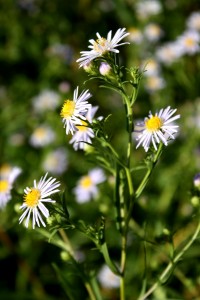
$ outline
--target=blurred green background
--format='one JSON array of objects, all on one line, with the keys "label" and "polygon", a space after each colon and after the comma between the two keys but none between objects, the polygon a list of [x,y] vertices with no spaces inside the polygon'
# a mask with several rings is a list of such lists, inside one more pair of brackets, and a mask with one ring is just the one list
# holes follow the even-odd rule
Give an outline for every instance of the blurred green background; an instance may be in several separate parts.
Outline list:
[{"label": "blurred green background", "polygon": [[[43,240],[37,231],[29,230],[18,224],[19,216],[15,210],[16,204],[21,204],[23,200],[19,194],[23,194],[23,189],[44,174],[45,170],[43,163],[47,155],[57,149],[64,149],[67,160],[65,169],[56,175],[66,192],[66,199],[69,210],[76,219],[80,217],[89,223],[93,223],[103,214],[107,219],[108,234],[107,238],[112,256],[117,260],[119,255],[118,235],[113,223],[114,214],[108,213],[112,207],[112,186],[107,184],[101,186],[102,199],[80,205],[76,203],[72,191],[78,179],[94,166],[81,151],[75,152],[68,142],[59,114],[64,99],[71,98],[76,87],[80,85],[80,90],[89,89],[93,95],[90,103],[100,106],[97,115],[112,115],[109,122],[109,130],[112,134],[112,142],[116,149],[123,154],[126,136],[125,132],[123,107],[119,96],[107,90],[100,89],[97,81],[85,82],[89,77],[75,62],[80,56],[80,51],[87,50],[88,40],[96,37],[96,31],[105,37],[110,29],[114,33],[119,28],[126,28],[131,34],[129,39],[130,45],[120,47],[120,63],[128,67],[141,67],[152,58],[159,63],[159,76],[162,80],[161,85],[148,85],[148,76],[144,75],[141,84],[138,99],[134,109],[136,120],[144,118],[150,110],[154,113],[158,109],[170,106],[177,109],[181,116],[179,123],[180,132],[175,142],[167,147],[145,191],[135,206],[134,216],[135,222],[130,233],[130,245],[128,249],[127,294],[128,299],[134,300],[140,289],[144,266],[143,244],[140,237],[145,233],[147,239],[155,242],[148,244],[148,272],[149,283],[153,282],[165,264],[168,251],[167,237],[162,233],[165,228],[176,234],[175,241],[177,245],[194,231],[196,210],[190,202],[193,178],[200,170],[200,97],[199,89],[200,75],[200,62],[199,51],[191,55],[186,53],[171,63],[159,62],[156,53],[161,46],[174,40],[186,30],[188,17],[193,13],[200,10],[199,0],[164,0],[156,1],[158,9],[144,16],[139,8],[142,1],[126,0],[77,0],[71,1],[59,0],[55,1],[35,0],[0,0],[0,100],[1,108],[0,131],[0,154],[1,164],[8,163],[22,168],[22,173],[16,182],[13,197],[4,210],[0,211],[0,299],[70,299],[64,289],[69,289],[73,299],[87,299],[87,294],[82,282],[75,273],[73,266],[61,259],[60,250]],[[200,287],[199,240],[197,240],[181,262],[169,282],[160,289],[153,299],[200,299]],[[96,250],[90,250],[94,245],[79,233],[68,231],[75,249],[85,258],[87,268],[98,272],[104,260]],[[52,142],[37,146],[33,145],[30,139],[35,129],[42,124],[51,128],[54,133]],[[57,103],[53,109],[38,110],[34,108],[34,99],[44,91],[50,91],[56,94]],[[145,30],[152,23],[157,25],[163,33],[155,40],[150,39]],[[133,166],[138,165],[145,157],[144,150],[133,147]],[[105,299],[119,299],[116,290],[108,290],[102,287],[102,293]],[[62,285],[59,277],[52,265],[53,261],[62,269],[66,286]],[[142,171],[137,171],[134,176],[136,186],[142,176]]]}]

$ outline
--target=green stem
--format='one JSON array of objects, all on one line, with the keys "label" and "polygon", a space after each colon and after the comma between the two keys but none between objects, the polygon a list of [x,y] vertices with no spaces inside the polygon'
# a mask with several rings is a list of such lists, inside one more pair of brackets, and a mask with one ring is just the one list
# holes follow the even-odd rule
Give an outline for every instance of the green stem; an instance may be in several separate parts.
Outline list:
[{"label": "green stem", "polygon": [[160,143],[158,150],[156,153],[151,165],[148,169],[142,181],[136,191],[135,195],[136,199],[139,197],[146,186],[149,180],[151,174],[158,160],[159,159],[162,152],[163,145],[164,144]]},{"label": "green stem", "polygon": [[[122,274],[120,278],[120,300],[125,300],[125,274],[127,250],[127,243],[128,223],[129,223],[128,216],[130,214],[126,213],[130,210],[126,209],[132,205],[134,192],[131,175],[130,170],[131,149],[132,147],[132,137],[133,123],[132,110],[130,104],[129,98],[126,96],[124,96],[124,103],[126,107],[127,119],[128,142],[127,146],[126,163],[126,167],[124,168],[126,175],[126,179],[128,184],[129,192],[129,197],[128,201],[125,201],[125,199],[124,194],[122,198],[122,199],[125,212],[124,216],[125,217],[121,220],[126,223],[121,224],[123,229],[121,232],[121,272]],[[122,185],[122,182],[119,184]],[[124,180],[123,178],[120,180]]]},{"label": "green stem", "polygon": [[134,194],[134,189],[131,176],[130,169],[126,168],[125,169],[127,180],[129,190],[130,200],[133,198]]},{"label": "green stem", "polygon": [[200,231],[200,217],[199,220],[198,225],[192,237],[191,238],[182,249],[174,258],[166,267],[155,284],[143,295],[141,297],[140,296],[138,300],[144,300],[155,291],[156,288],[162,283],[166,276],[168,276],[171,272],[175,265],[188,249],[193,243],[196,239]]},{"label": "green stem", "polygon": [[99,300],[102,298],[96,297],[90,284],[91,283],[86,281],[84,282],[85,286],[85,287],[87,290],[91,300]]},{"label": "green stem", "polygon": [[[116,77],[117,85],[118,85],[116,90],[122,97],[125,108],[126,117],[127,125],[128,138],[126,156],[126,164],[121,163],[120,159],[112,147],[110,145],[110,149],[117,159],[116,178],[115,200],[116,206],[119,212],[118,217],[119,215],[120,225],[119,227],[121,235],[121,259],[120,266],[121,270],[120,285],[120,300],[125,300],[125,275],[127,243],[127,237],[130,218],[131,214],[130,211],[130,207],[132,211],[133,204],[134,190],[131,175],[130,169],[131,161],[132,139],[133,123],[133,119],[132,106],[135,101],[137,97],[139,77],[137,79],[137,85],[133,87],[132,95],[131,95],[130,99],[126,92],[119,72],[119,68],[116,67],[114,62],[113,65],[113,69]],[[125,183],[129,184],[128,185],[128,199],[126,199]],[[125,176],[123,175],[125,170]],[[123,169],[118,168],[119,166]]]},{"label": "green stem", "polygon": [[64,243],[68,246],[68,250],[67,250],[70,255],[74,258],[75,256],[73,249],[67,235],[66,235],[65,231],[61,228],[58,230],[61,236]]},{"label": "green stem", "polygon": [[122,274],[120,278],[120,300],[125,300],[125,274],[126,258],[126,254],[127,238],[127,234],[126,234],[122,236],[122,242],[121,259],[121,270]]}]

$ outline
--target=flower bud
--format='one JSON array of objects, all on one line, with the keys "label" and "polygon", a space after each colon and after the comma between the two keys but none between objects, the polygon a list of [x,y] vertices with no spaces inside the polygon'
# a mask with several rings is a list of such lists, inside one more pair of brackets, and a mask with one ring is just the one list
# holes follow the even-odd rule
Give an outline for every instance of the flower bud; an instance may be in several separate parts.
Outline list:
[{"label": "flower bud", "polygon": [[109,75],[111,70],[111,66],[107,63],[105,62],[101,62],[101,66],[100,64],[99,70],[100,74],[104,76],[108,76]]},{"label": "flower bud", "polygon": [[60,256],[63,261],[67,261],[70,260],[70,256],[66,251],[62,251],[60,254]]},{"label": "flower bud", "polygon": [[165,228],[163,230],[163,234],[166,236],[170,236],[170,232],[169,229]]},{"label": "flower bud", "polygon": [[191,199],[191,203],[193,206],[194,207],[199,207],[199,197],[195,196],[194,195]]},{"label": "flower bud", "polygon": [[93,62],[89,62],[89,63],[83,66],[83,69],[88,73],[92,75],[96,75],[97,71],[94,63]]},{"label": "flower bud", "polygon": [[194,187],[199,190],[200,190],[200,173],[199,173],[195,175],[193,181]]}]

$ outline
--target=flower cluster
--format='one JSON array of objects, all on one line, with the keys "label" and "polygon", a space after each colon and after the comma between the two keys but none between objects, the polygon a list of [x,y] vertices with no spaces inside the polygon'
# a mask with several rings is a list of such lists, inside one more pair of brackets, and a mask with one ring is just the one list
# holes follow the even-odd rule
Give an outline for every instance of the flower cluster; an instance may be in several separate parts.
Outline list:
[{"label": "flower cluster", "polygon": [[[60,113],[67,134],[72,134],[72,138],[69,142],[75,150],[84,149],[87,145],[92,143],[92,138],[94,138],[94,130],[89,126],[93,121],[94,116],[99,106],[93,106],[87,101],[92,96],[88,90],[84,90],[79,96],[79,86],[74,90],[73,99],[65,100]],[[141,122],[135,124],[135,131],[137,143],[136,148],[142,145],[147,153],[152,142],[155,151],[158,150],[157,144],[162,143],[167,146],[169,141],[174,139],[178,131],[178,125],[174,124],[174,121],[181,117],[178,115],[174,115],[177,109],[173,109],[169,106],[161,110],[154,115],[150,112],[148,117]],[[59,191],[60,184],[56,179],[51,177],[47,179],[47,173],[40,179],[38,183],[34,179],[33,187],[24,189],[24,202],[20,208],[24,211],[20,217],[19,222],[22,223],[25,219],[25,225],[27,228],[32,214],[32,228],[42,225],[46,226],[42,217],[49,218],[49,211],[43,203],[55,203],[51,196]],[[113,38],[111,38],[112,32],[109,32],[106,39],[102,37],[97,33],[98,40],[90,40],[91,45],[88,47],[93,50],[81,52],[83,56],[77,61],[83,67],[96,58],[105,56],[109,52],[119,53],[119,50],[115,48],[128,43],[118,43],[129,34],[124,29],[118,29]],[[88,172],[88,174],[81,177],[73,191],[75,195],[77,202],[82,203],[98,197],[98,184],[104,182],[106,178],[104,172],[99,168],[94,168]],[[63,173],[67,166],[66,153],[61,148],[47,155],[43,165],[45,170],[59,175]],[[20,172],[18,168],[14,168],[10,175],[1,179],[1,208],[10,198],[10,191],[13,182]],[[53,141],[54,135],[49,133],[46,127],[42,126],[33,133],[30,140],[32,145],[36,147],[41,146]],[[150,62],[149,78],[153,75],[159,76],[159,66],[153,59]],[[99,72],[105,76],[110,72],[109,64],[102,60],[100,67]],[[7,192],[2,192],[5,188],[7,182]],[[46,97],[50,97],[49,93]],[[52,105],[56,104],[52,101]]]}]

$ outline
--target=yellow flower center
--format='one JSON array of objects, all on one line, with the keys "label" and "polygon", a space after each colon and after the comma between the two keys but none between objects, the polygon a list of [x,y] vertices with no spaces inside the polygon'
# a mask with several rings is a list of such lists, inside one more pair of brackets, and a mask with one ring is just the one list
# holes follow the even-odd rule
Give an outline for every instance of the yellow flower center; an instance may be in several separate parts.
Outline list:
[{"label": "yellow flower center", "polygon": [[81,120],[81,125],[76,125],[76,128],[80,131],[86,131],[88,126],[87,123],[88,122],[82,121]]},{"label": "yellow flower center", "polygon": [[150,131],[155,131],[159,130],[162,126],[163,124],[162,120],[157,116],[152,116],[151,118],[145,121],[146,128]]},{"label": "yellow flower center", "polygon": [[194,40],[190,37],[188,37],[185,41],[186,46],[191,47],[195,44]]},{"label": "yellow flower center", "polygon": [[[103,54],[105,52],[104,49],[106,45],[107,40],[105,38],[101,37],[102,38],[97,39],[93,46],[95,51],[101,54]],[[102,50],[103,47],[103,52]]]},{"label": "yellow flower center", "polygon": [[159,79],[156,77],[149,77],[147,80],[147,84],[149,88],[154,89],[159,87],[160,83]]},{"label": "yellow flower center", "polygon": [[38,128],[35,130],[35,134],[34,132],[35,136],[37,136],[38,138],[42,138],[46,136],[46,129],[44,128]]},{"label": "yellow flower center", "polygon": [[84,176],[81,180],[80,184],[83,188],[87,188],[91,186],[92,185],[92,181],[90,177],[88,176]]},{"label": "yellow flower center", "polygon": [[60,114],[62,116],[60,117],[67,118],[68,118],[72,116],[74,112],[75,106],[75,102],[71,100],[65,100],[65,101]]},{"label": "yellow flower center", "polygon": [[30,192],[28,194],[24,195],[24,200],[28,207],[32,208],[38,205],[39,200],[41,197],[41,195],[40,190],[33,188],[32,188]]},{"label": "yellow flower center", "polygon": [[8,190],[9,184],[7,180],[0,180],[0,192],[6,192]]}]

